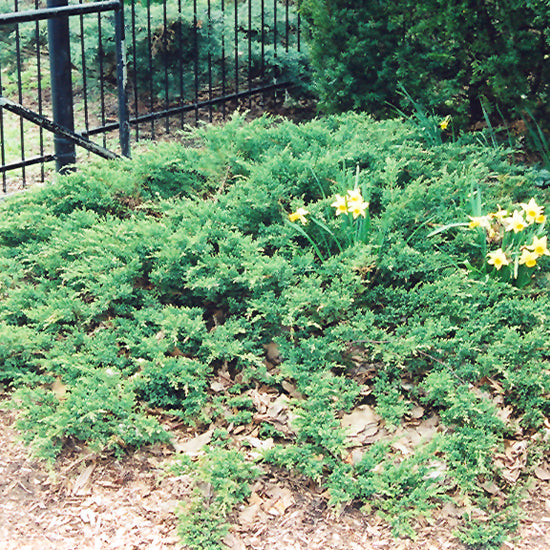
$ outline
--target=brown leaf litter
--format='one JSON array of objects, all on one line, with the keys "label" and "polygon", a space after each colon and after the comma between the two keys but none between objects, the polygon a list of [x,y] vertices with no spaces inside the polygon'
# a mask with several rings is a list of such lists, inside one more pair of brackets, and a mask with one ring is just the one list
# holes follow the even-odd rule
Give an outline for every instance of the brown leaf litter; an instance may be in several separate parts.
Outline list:
[{"label": "brown leaf litter", "polygon": [[[174,448],[164,445],[158,445],[130,453],[119,460],[112,456],[101,456],[75,445],[66,449],[50,471],[43,463],[29,458],[27,449],[19,442],[13,425],[15,413],[0,410],[0,549],[5,550],[169,550],[179,548],[175,508],[189,495],[190,481],[187,477],[167,474],[165,467],[174,457]],[[453,534],[462,512],[455,505],[447,504],[429,520],[416,524],[417,540],[394,539],[387,524],[375,514],[366,514],[351,505],[337,513],[328,507],[325,491],[310,481],[274,468],[266,468],[266,474],[254,484],[251,495],[230,517],[232,527],[224,542],[230,550],[376,550],[380,549],[397,550],[464,550]],[[542,550],[550,548],[550,486],[548,465],[542,465],[536,471],[527,497],[522,504],[525,515],[516,539],[504,544],[501,550]],[[377,421],[376,413],[365,406],[344,417],[342,423],[349,426],[359,445],[369,441]],[[174,435],[180,450],[196,454],[212,434],[191,434],[182,429]],[[402,434],[401,444],[406,452],[418,438],[427,437],[438,427],[433,419],[431,425],[418,425]],[[500,459],[509,463],[509,475],[513,477],[523,459],[523,448],[511,442]],[[286,402],[260,394],[254,398],[263,402],[264,414],[274,416],[287,414]],[[243,434],[252,448],[268,444],[250,435]]]}]

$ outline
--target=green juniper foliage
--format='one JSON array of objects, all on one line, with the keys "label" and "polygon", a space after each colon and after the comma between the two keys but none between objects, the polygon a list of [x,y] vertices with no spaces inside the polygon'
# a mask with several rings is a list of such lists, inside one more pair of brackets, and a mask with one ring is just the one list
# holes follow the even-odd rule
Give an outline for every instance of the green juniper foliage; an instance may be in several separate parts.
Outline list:
[{"label": "green juniper foliage", "polygon": [[[190,131],[183,144],[161,143],[134,160],[92,164],[49,185],[3,201],[0,207],[0,382],[20,411],[19,426],[37,453],[52,459],[70,438],[119,453],[132,447],[170,439],[157,416],[160,410],[201,431],[212,424],[227,431],[225,439],[217,437],[188,468],[212,488],[209,507],[199,506],[202,485],[196,484],[197,498],[180,510],[182,539],[191,547],[219,548],[220,536],[206,527],[215,521],[222,533],[232,507],[246,498],[249,482],[259,475],[248,454],[230,437],[233,426],[255,427],[266,442],[265,462],[299,472],[325,487],[334,507],[356,502],[385,516],[398,534],[413,535],[414,520],[452,500],[470,514],[459,535],[469,544],[495,548],[515,521],[514,491],[497,460],[506,440],[529,440],[529,468],[544,459],[544,424],[550,413],[548,273],[539,265],[525,289],[468,270],[467,261],[479,255],[477,235],[466,227],[437,232],[438,228],[471,215],[469,195],[473,182],[480,186],[486,212],[536,198],[538,205],[550,205],[549,190],[537,187],[541,171],[510,164],[505,150],[482,147],[471,137],[428,147],[418,125],[396,121],[375,122],[367,115],[347,114],[299,125],[266,117],[247,124],[237,115],[224,126]],[[371,217],[366,238],[352,241],[330,204],[356,176]],[[377,435],[361,444],[342,419],[366,408],[373,411]],[[258,413],[255,391],[279,396],[289,421],[284,425]],[[323,220],[343,247],[341,251],[316,223],[299,224],[304,233],[297,232],[288,217],[300,205]],[[277,345],[279,359],[266,363],[266,346]],[[504,498],[485,494],[485,484],[496,484]],[[492,526],[481,541],[480,519]],[[225,390],[212,390],[223,372]],[[431,425],[413,440],[410,430]],[[322,262],[310,242],[320,247]]]},{"label": "green juniper foliage", "polygon": [[179,532],[182,541],[190,550],[216,550],[220,548],[221,542],[228,531],[230,526],[226,518],[234,507],[245,500],[250,494],[250,483],[256,479],[261,472],[259,468],[247,461],[243,454],[224,445],[223,438],[219,438],[195,463],[191,461],[185,455],[179,458],[172,469],[175,473],[193,475],[194,480],[193,493],[189,503],[179,505],[178,514],[180,519]]},{"label": "green juniper foliage", "polygon": [[[550,69],[547,61],[550,50],[550,6],[546,0],[503,0],[496,2],[489,0],[461,0],[454,2],[443,0],[399,0],[388,2],[381,0],[300,0],[299,4],[308,32],[314,84],[324,110],[330,112],[361,109],[371,113],[385,114],[397,108],[411,112],[411,97],[429,112],[435,111],[442,117],[450,114],[459,126],[483,120],[483,106],[492,106],[490,115],[518,116],[524,108],[540,110],[536,118],[543,120],[550,87]],[[400,92],[397,82],[406,90],[409,99]]]}]

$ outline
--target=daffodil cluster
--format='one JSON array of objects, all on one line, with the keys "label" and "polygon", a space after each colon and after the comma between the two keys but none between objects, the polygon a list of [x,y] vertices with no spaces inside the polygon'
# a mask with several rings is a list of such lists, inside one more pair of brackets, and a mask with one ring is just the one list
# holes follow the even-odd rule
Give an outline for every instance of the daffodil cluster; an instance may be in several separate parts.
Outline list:
[{"label": "daffodil cluster", "polygon": [[[361,192],[358,188],[352,190],[348,190],[345,196],[341,196],[340,194],[336,194],[335,199],[331,206],[335,208],[335,213],[337,217],[343,214],[351,214],[354,220],[360,217],[365,218],[369,203],[364,200]],[[300,221],[303,225],[307,225],[307,215],[310,213],[304,207],[298,207],[295,212],[290,213],[288,217],[291,222],[295,222]]]},{"label": "daffodil cluster", "polygon": [[468,226],[473,229],[478,228],[485,230],[485,238],[488,245],[500,247],[486,253],[486,263],[499,272],[505,269],[509,272],[511,277],[516,280],[520,277],[522,270],[524,277],[530,278],[532,269],[536,267],[542,258],[550,255],[547,244],[547,236],[543,234],[546,218],[544,211],[544,207],[537,204],[533,197],[528,203],[519,203],[520,208],[510,212],[499,207],[497,211],[481,216],[469,216],[470,220]]},{"label": "daffodil cluster", "polygon": [[345,196],[338,194],[335,196],[335,201],[330,205],[336,209],[336,216],[348,213],[352,215],[354,220],[360,216],[365,218],[369,203],[364,201],[360,189],[354,189],[352,190],[348,190]]},{"label": "daffodil cluster", "polygon": [[314,242],[311,235],[296,223],[297,221],[302,225],[307,225],[310,220],[324,232],[335,245],[340,252],[346,247],[359,242],[367,242],[370,225],[370,220],[368,212],[369,203],[364,200],[361,190],[357,187],[346,191],[345,195],[337,194],[333,197],[331,206],[335,209],[334,213],[336,217],[343,216],[344,222],[341,227],[341,231],[337,235],[327,223],[323,216],[309,216],[310,212],[303,207],[299,207],[293,212],[288,215],[288,219],[293,225],[296,231],[308,240],[320,258],[324,261],[324,256],[318,243]]}]

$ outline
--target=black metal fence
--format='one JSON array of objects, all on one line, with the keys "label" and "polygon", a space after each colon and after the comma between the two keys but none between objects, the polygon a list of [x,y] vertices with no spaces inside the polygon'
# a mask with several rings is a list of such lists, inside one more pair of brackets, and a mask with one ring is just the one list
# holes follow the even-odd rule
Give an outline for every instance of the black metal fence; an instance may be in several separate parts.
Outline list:
[{"label": "black metal fence", "polygon": [[299,82],[306,65],[300,32],[300,20],[293,0],[123,0],[94,2],[82,0],[14,0],[0,0],[0,167],[3,193],[22,186],[30,180],[43,181],[56,162],[59,169],[81,157],[83,149],[107,157],[129,154],[130,144],[145,139],[158,139],[190,124],[223,120],[238,107],[250,108],[253,103],[278,94]]}]

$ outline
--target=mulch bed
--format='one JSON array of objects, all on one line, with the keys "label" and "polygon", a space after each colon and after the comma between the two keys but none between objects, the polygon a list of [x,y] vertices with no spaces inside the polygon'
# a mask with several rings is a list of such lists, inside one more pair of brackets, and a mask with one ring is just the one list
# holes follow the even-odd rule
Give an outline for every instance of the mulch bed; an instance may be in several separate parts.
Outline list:
[{"label": "mulch bed", "polygon": [[[158,445],[131,452],[119,460],[111,455],[99,455],[75,444],[69,445],[52,467],[28,457],[28,450],[18,440],[14,424],[16,412],[0,410],[0,547],[4,550],[80,550],[125,549],[169,550],[178,548],[176,507],[189,495],[190,478],[171,475],[165,469],[174,457],[175,450],[167,445]],[[231,516],[232,528],[224,542],[232,550],[265,550],[274,548],[292,550],[402,550],[421,549],[425,550],[464,549],[452,533],[459,521],[460,511],[452,507],[445,507],[430,520],[425,520],[416,526],[418,537],[414,540],[393,538],[387,524],[374,514],[365,514],[351,506],[337,514],[327,506],[327,499],[321,488],[306,480],[290,476],[287,472],[272,468],[254,485],[251,497]],[[525,513],[516,540],[503,544],[503,550],[544,550],[550,548],[550,482],[533,479],[533,483],[521,506]],[[180,442],[192,437],[183,430],[175,436]]]}]

